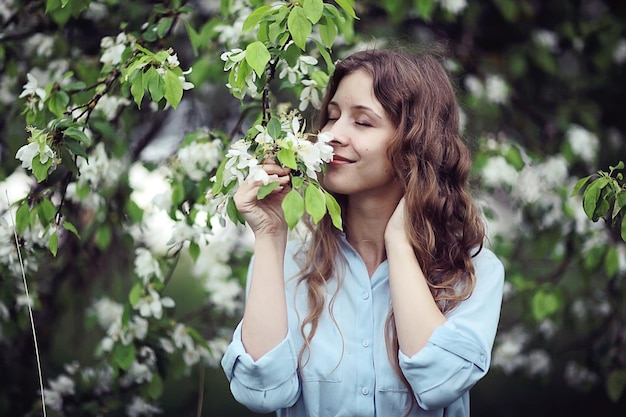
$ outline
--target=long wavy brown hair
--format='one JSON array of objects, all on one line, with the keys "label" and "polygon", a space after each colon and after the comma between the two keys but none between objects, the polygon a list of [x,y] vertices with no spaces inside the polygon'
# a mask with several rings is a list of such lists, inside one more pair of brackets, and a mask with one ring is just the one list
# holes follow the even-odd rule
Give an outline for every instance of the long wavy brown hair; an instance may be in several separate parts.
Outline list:
[{"label": "long wavy brown hair", "polygon": [[[320,112],[319,127],[325,126],[328,119],[327,106],[345,76],[358,70],[364,71],[372,77],[374,94],[397,129],[387,151],[397,179],[403,186],[406,205],[407,232],[416,257],[428,282],[433,298],[442,312],[446,314],[471,295],[475,284],[475,278],[472,258],[480,251],[485,235],[484,221],[474,205],[468,190],[468,179],[472,163],[470,152],[461,138],[458,103],[454,89],[439,56],[431,52],[412,54],[389,50],[368,50],[356,53],[340,61],[330,79]],[[306,342],[300,354],[302,358],[316,332],[319,318],[324,313],[326,281],[341,275],[338,270],[342,261],[336,254],[341,253],[339,235],[327,215],[315,226],[311,225],[311,237],[303,258],[303,270],[298,282],[307,284],[309,314],[302,320],[301,331]],[[386,320],[385,337],[389,358],[393,368],[411,392],[411,388],[399,369],[398,358],[398,340],[392,310]],[[345,208],[345,196],[336,195],[340,205]],[[330,313],[332,318],[332,299]]]}]

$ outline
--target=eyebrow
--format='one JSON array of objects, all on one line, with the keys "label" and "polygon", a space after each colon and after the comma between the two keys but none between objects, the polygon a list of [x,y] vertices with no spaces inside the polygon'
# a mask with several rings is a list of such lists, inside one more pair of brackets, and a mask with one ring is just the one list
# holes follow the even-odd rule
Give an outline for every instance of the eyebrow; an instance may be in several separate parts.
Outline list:
[{"label": "eyebrow", "polygon": [[[364,105],[356,105],[351,107],[351,109],[359,110],[361,111],[365,111],[371,114],[381,120],[383,120],[383,117],[376,112],[376,111],[369,107]],[[337,102],[333,101],[328,102],[328,106],[333,106],[339,108],[341,108],[340,107]]]}]

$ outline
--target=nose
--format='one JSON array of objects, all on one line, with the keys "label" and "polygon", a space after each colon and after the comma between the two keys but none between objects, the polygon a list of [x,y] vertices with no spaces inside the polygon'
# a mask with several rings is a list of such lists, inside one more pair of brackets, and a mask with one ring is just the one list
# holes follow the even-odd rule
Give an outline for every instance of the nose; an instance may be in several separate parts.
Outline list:
[{"label": "nose", "polygon": [[328,132],[333,135],[333,139],[329,143],[330,145],[335,146],[344,146],[347,142],[347,135],[345,130],[342,126],[341,119],[337,119],[331,123],[327,123],[327,124],[323,130],[324,132]]}]

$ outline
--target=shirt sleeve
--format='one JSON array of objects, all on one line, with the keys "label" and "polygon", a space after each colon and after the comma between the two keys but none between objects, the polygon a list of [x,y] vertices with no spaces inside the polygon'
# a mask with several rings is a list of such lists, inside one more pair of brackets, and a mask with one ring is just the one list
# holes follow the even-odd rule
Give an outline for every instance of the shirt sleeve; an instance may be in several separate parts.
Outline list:
[{"label": "shirt sleeve", "polygon": [[246,352],[241,340],[241,322],[234,331],[233,339],[224,355],[221,362],[222,367],[230,383],[230,388],[234,398],[239,402],[255,412],[266,413],[289,407],[296,402],[300,394],[300,385],[297,370],[297,355],[291,342],[289,332],[283,341],[256,361]]},{"label": "shirt sleeve", "polygon": [[447,321],[435,330],[424,347],[410,358],[399,351],[399,363],[403,373],[412,387],[418,404],[425,410],[443,408],[459,398],[487,373],[490,364],[492,348],[500,315],[504,277],[503,265],[492,252],[484,248],[474,261],[476,278],[476,284],[472,295],[447,315]]}]

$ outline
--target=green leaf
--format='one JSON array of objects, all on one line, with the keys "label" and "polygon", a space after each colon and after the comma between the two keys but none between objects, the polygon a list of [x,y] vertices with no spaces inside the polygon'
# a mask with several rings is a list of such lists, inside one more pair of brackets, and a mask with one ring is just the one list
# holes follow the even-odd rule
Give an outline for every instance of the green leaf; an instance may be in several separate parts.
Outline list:
[{"label": "green leaf", "polygon": [[142,84],[144,89],[147,89],[150,94],[151,100],[157,103],[163,98],[166,87],[165,79],[158,73],[154,67],[152,67],[146,71],[143,76],[143,82]]},{"label": "green leaf", "polygon": [[282,203],[282,207],[285,215],[285,219],[289,228],[289,229],[293,229],[297,224],[300,219],[304,213],[304,201],[302,197],[298,191],[293,188],[285,197]]},{"label": "green leaf", "polygon": [[314,222],[316,224],[323,218],[327,211],[326,206],[326,199],[324,194],[317,186],[313,185],[309,185],[305,190],[305,208],[307,213],[311,215]]},{"label": "green leaf", "polygon": [[626,242],[626,215],[623,216],[621,223],[621,237],[624,242]]},{"label": "green leaf", "polygon": [[557,292],[540,290],[532,296],[531,304],[531,308],[533,316],[538,323],[547,317],[557,312],[561,306],[561,300]]},{"label": "green leaf", "polygon": [[[334,22],[329,20],[324,16],[320,20],[318,25],[319,29],[320,37],[322,42],[325,46],[330,48],[334,43],[334,41],[337,35],[337,28]],[[321,53],[321,51],[323,48],[319,48]]]},{"label": "green leaf", "polygon": [[324,59],[325,62],[327,67],[327,72],[328,74],[332,74],[335,70],[335,66],[331,56],[329,52],[317,41],[316,42],[317,46],[320,53]]},{"label": "green leaf", "polygon": [[126,345],[118,342],[115,345],[112,352],[112,357],[113,363],[117,365],[120,369],[124,370],[128,370],[133,362],[136,356],[136,349],[133,343]]},{"label": "green leaf", "polygon": [[164,95],[166,99],[175,110],[182,99],[183,91],[181,81],[178,77],[172,70],[168,69],[165,75],[165,84],[166,86]]},{"label": "green leaf", "polygon": [[48,242],[48,247],[52,255],[56,257],[58,249],[58,237],[56,229],[50,236]]},{"label": "green leaf", "polygon": [[197,242],[193,241],[190,241],[189,246],[189,253],[193,260],[196,262],[200,254],[200,247]]},{"label": "green leaf", "polygon": [[48,176],[48,170],[52,165],[53,161],[50,157],[45,164],[41,164],[39,156],[35,156],[32,161],[32,170],[38,182],[44,181]]},{"label": "green leaf", "polygon": [[282,166],[290,168],[294,170],[298,169],[294,150],[286,148],[281,148],[276,155],[278,159]]},{"label": "green leaf", "polygon": [[75,235],[79,240],[80,238],[80,236],[75,226],[71,223],[67,221],[64,221],[62,224],[63,228],[68,231],[69,231]]},{"label": "green leaf", "polygon": [[64,136],[72,138],[80,142],[81,142],[87,146],[91,146],[91,141],[87,135],[81,130],[74,127],[69,127],[63,131]]},{"label": "green leaf", "polygon": [[126,204],[126,212],[131,220],[136,223],[140,223],[142,221],[144,212],[142,208],[134,201],[129,199]]},{"label": "green leaf", "polygon": [[266,66],[270,60],[271,56],[265,45],[261,41],[257,41],[250,44],[246,47],[246,52],[245,59],[246,61],[259,77],[263,76],[265,72]]},{"label": "green leaf", "polygon": [[258,191],[257,193],[257,197],[259,200],[263,199],[273,191],[279,187],[280,183],[277,181],[272,181],[265,185],[260,186]]},{"label": "green leaf", "polygon": [[583,197],[583,207],[586,214],[589,219],[595,220],[594,215],[600,196],[602,188],[601,177],[591,183],[584,192]]},{"label": "green leaf", "polygon": [[52,202],[47,198],[43,198],[38,206],[38,214],[40,218],[41,224],[45,225],[52,221],[56,213],[56,209]]},{"label": "green leaf", "polygon": [[132,78],[130,90],[132,95],[135,102],[140,109],[141,103],[144,95],[143,78],[143,72],[138,70]]},{"label": "green leaf", "polygon": [[306,18],[313,24],[318,23],[323,14],[324,6],[323,0],[303,0],[302,3]]},{"label": "green leaf", "polygon": [[105,224],[98,228],[95,237],[95,242],[99,249],[104,250],[108,248],[111,242],[112,238],[112,233],[110,227],[106,224]]},{"label": "green leaf", "polygon": [[288,17],[288,21],[287,23],[288,29],[296,45],[302,50],[306,50],[306,41],[312,30],[311,22],[306,17],[302,7],[295,6],[292,9]]},{"label": "green leaf", "polygon": [[226,208],[228,217],[230,218],[233,223],[238,224],[238,223],[245,224],[245,220],[240,213],[237,208],[232,197],[231,196],[228,200]]},{"label": "green leaf", "polygon": [[292,188],[299,189],[302,185],[304,181],[304,178],[301,176],[292,176],[291,178],[291,182]]},{"label": "green leaf", "polygon": [[135,283],[131,289],[129,293],[129,301],[132,307],[135,307],[140,300],[143,293],[143,289],[141,284],[139,283]]},{"label": "green leaf", "polygon": [[282,129],[281,124],[279,119],[275,117],[272,117],[268,123],[267,128],[267,132],[272,138],[276,139],[281,137],[283,132],[282,133]]},{"label": "green leaf", "polygon": [[324,190],[326,201],[327,210],[331,217],[334,226],[339,230],[343,230],[342,225],[341,210],[340,206],[336,200],[331,194]]},{"label": "green leaf", "polygon": [[152,378],[150,382],[147,387],[147,393],[150,398],[154,400],[158,399],[162,395],[163,389],[163,382],[159,374],[155,372],[156,373],[152,373]]},{"label": "green leaf", "polygon": [[215,177],[215,181],[211,189],[211,193],[214,195],[218,195],[221,191],[223,186],[222,183],[223,174],[225,167],[226,164],[228,160],[227,158],[224,158],[220,163],[216,172]]},{"label": "green leaf", "polygon": [[30,209],[28,204],[25,200],[18,209],[16,213],[16,228],[18,234],[21,234],[26,230],[30,223]]},{"label": "green leaf", "polygon": [[64,113],[67,109],[69,102],[69,96],[64,91],[60,90],[50,96],[47,101],[48,108],[54,115],[58,117],[62,117]]},{"label": "green leaf", "polygon": [[354,2],[353,0],[336,0],[336,3],[345,11],[348,16],[354,19],[358,19],[358,18],[355,13],[353,6]]},{"label": "green leaf", "polygon": [[435,7],[435,0],[415,0],[414,4],[419,16],[421,16],[424,20],[429,21],[432,19],[432,15]]},{"label": "green leaf", "polygon": [[266,5],[258,8],[253,11],[244,21],[242,28],[242,33],[245,33],[254,29],[261,20],[265,15],[267,11],[268,11],[273,7],[270,5]]},{"label": "green leaf", "polygon": [[588,176],[587,176],[578,180],[571,194],[571,196],[574,196],[578,194],[584,185],[588,182],[591,177],[591,175],[590,175]]},{"label": "green leaf", "polygon": [[606,387],[607,393],[610,399],[614,402],[618,402],[626,388],[626,370],[619,369],[611,372],[606,382]]},{"label": "green leaf", "polygon": [[88,155],[87,155],[85,150],[82,146],[80,142],[71,138],[67,138],[63,141],[63,145],[75,156],[80,156],[84,158],[84,159],[88,161]]},{"label": "green leaf", "polygon": [[170,18],[164,18],[159,21],[157,28],[157,33],[159,38],[163,38],[164,36],[170,28],[172,24],[172,19]]}]

